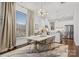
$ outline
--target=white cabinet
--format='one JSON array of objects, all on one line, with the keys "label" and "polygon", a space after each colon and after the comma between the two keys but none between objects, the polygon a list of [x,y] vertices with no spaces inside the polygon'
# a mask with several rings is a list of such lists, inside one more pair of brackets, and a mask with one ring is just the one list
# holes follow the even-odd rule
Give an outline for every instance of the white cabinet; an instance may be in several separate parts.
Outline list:
[{"label": "white cabinet", "polygon": [[52,31],[50,33],[51,35],[55,35],[54,43],[55,42],[61,43],[60,42],[61,38],[60,37],[60,32]]},{"label": "white cabinet", "polygon": [[56,33],[55,36],[55,42],[61,43],[60,42],[60,33]]}]

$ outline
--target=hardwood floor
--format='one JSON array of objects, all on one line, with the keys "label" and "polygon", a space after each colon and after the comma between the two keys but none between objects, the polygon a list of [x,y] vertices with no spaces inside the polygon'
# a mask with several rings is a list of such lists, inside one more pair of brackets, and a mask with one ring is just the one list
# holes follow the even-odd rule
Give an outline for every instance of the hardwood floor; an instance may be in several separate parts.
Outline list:
[{"label": "hardwood floor", "polygon": [[74,41],[75,40],[69,39],[65,39],[63,40],[63,44],[69,45],[68,46],[68,56],[71,57],[76,57],[77,56],[76,47]]},{"label": "hardwood floor", "polygon": [[76,54],[76,57],[79,57],[79,46],[76,46],[76,52],[77,50]]},{"label": "hardwood floor", "polygon": [[[63,41],[62,44],[68,45],[68,55],[69,57],[79,57],[79,46],[77,47],[75,46],[74,40],[71,39],[63,39]],[[23,47],[29,44],[25,44],[20,46],[17,46],[15,49],[13,49],[14,50]],[[11,51],[4,52],[6,53]],[[1,53],[1,54],[4,54],[4,53]],[[12,50],[11,50],[12,51]]]}]

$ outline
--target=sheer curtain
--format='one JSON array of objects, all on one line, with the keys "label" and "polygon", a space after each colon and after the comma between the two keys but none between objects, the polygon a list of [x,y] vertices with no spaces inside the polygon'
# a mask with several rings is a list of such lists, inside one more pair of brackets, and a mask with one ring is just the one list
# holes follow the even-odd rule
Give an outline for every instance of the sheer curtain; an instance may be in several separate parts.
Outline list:
[{"label": "sheer curtain", "polygon": [[28,32],[28,36],[34,35],[34,12],[30,10],[27,10],[28,14],[28,19],[27,23],[28,21],[27,25],[28,23],[27,27],[28,31],[26,32]]},{"label": "sheer curtain", "polygon": [[2,29],[0,41],[0,53],[3,52],[8,51],[6,50],[13,49],[14,48],[16,43],[15,32],[15,3],[11,2],[3,2],[2,5],[2,21],[3,19]]}]

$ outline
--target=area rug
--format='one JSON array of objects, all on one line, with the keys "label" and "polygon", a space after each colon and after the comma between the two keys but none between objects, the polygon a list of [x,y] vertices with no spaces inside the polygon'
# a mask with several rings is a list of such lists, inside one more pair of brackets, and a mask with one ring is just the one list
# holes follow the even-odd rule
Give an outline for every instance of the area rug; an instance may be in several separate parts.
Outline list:
[{"label": "area rug", "polygon": [[34,45],[33,44],[20,48],[7,53],[0,55],[0,57],[68,57],[68,46],[63,44],[54,43],[53,42],[52,47],[57,47],[55,49],[42,52],[38,53],[27,53],[30,52],[32,50],[33,50]]}]

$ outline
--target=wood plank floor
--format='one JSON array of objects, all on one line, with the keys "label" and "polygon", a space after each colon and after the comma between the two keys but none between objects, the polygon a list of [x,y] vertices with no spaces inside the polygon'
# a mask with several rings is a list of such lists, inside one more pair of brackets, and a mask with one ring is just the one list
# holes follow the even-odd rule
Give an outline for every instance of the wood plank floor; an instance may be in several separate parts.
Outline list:
[{"label": "wood plank floor", "polygon": [[[76,47],[74,41],[75,40],[69,39],[63,39],[62,45],[63,44],[68,45],[68,56],[71,57],[79,57],[79,47]],[[25,46],[28,44],[24,44],[24,45],[16,47],[14,50]],[[5,53],[10,52],[8,51],[6,52]],[[4,54],[4,53],[0,53],[3,54]],[[76,50],[76,48],[77,48],[77,49]]]},{"label": "wood plank floor", "polygon": [[68,56],[71,57],[75,57],[77,55],[76,51],[76,47],[74,41],[75,40],[69,39],[64,39],[63,41],[63,45],[64,44],[68,45]]}]

